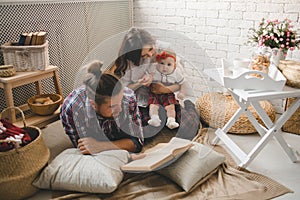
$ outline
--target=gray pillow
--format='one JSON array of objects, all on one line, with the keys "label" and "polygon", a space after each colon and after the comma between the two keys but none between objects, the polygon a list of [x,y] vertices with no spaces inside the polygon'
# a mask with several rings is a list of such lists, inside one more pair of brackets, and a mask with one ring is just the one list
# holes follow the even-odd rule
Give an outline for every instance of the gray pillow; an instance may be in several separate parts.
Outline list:
[{"label": "gray pillow", "polygon": [[44,189],[63,190],[96,193],[111,193],[116,189],[122,180],[124,175],[120,168],[123,165],[128,162],[129,154],[126,150],[114,150],[106,151],[93,155],[82,155],[79,149],[73,148],[65,150],[60,154],[45,168],[37,179],[33,183],[34,186]]},{"label": "gray pillow", "polygon": [[49,162],[50,162],[58,155],[63,151],[68,148],[70,148],[74,147],[69,138],[67,134],[66,134],[62,125],[62,122],[59,120],[47,125],[47,127],[42,129],[43,134],[42,135],[44,141],[47,147],[49,148],[50,152],[50,157]]},{"label": "gray pillow", "polygon": [[193,185],[194,185],[204,177],[225,161],[225,156],[204,145],[194,142],[194,146],[189,149],[185,154],[176,161],[170,165],[156,172],[169,178],[175,182],[180,186],[187,192],[191,189]]}]

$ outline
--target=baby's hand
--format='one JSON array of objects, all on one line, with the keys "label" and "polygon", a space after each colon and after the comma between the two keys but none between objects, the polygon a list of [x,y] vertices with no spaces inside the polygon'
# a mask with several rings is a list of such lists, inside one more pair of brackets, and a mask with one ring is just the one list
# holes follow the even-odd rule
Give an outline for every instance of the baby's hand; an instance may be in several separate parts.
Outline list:
[{"label": "baby's hand", "polygon": [[142,78],[137,81],[140,83],[145,83],[149,81],[150,79],[150,78],[149,74],[145,74]]},{"label": "baby's hand", "polygon": [[139,78],[138,83],[140,83],[142,85],[147,87],[150,86],[151,82],[152,84],[152,80],[153,76],[150,74],[148,74],[144,75],[140,80]]},{"label": "baby's hand", "polygon": [[177,97],[181,100],[183,100],[185,98],[185,94],[181,92],[180,91],[177,95]]}]

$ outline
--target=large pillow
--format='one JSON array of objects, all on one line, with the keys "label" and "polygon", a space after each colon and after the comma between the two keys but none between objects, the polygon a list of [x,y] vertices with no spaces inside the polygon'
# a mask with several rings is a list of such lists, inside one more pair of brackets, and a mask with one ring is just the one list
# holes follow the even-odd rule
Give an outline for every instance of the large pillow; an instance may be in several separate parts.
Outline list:
[{"label": "large pillow", "polygon": [[49,162],[50,162],[58,155],[63,151],[68,148],[70,148],[74,147],[71,141],[68,136],[65,132],[63,127],[62,124],[61,120],[59,120],[47,125],[47,127],[42,129],[43,134],[42,135],[44,141],[47,147],[49,148],[50,152],[50,157]]},{"label": "large pillow", "polygon": [[180,186],[187,192],[200,180],[208,174],[225,161],[225,156],[213,150],[213,149],[198,143],[194,142],[194,146],[189,149],[186,153],[175,162],[166,167],[162,169],[157,171],[157,173],[161,174],[169,178],[175,182]]},{"label": "large pillow", "polygon": [[123,165],[129,161],[129,153],[124,150],[114,150],[106,151],[93,155],[82,155],[79,149],[73,148],[65,150],[60,154],[45,168],[37,179],[33,183],[36,187],[44,189],[64,190],[95,193],[111,193],[116,189],[122,180],[124,175],[120,168]]}]

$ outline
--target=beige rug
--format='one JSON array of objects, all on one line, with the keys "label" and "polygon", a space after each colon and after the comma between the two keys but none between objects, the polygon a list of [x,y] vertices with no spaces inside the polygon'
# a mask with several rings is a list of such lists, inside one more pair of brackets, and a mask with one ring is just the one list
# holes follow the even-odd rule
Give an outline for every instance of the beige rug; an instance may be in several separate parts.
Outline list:
[{"label": "beige rug", "polygon": [[[215,146],[214,149],[227,157],[225,163],[220,166],[196,184],[190,192],[185,192],[176,184],[167,178],[155,173],[135,174],[126,174],[124,181],[122,182],[117,190],[111,194],[101,195],[103,194],[91,194],[53,191],[52,195],[53,199],[78,199],[82,200],[95,199],[124,200],[135,199],[142,199],[146,200],[151,199],[160,199],[167,200],[180,199],[199,200],[203,199],[207,200],[234,199],[252,199],[254,198],[258,200],[265,199],[271,199],[294,191],[292,191],[279,183],[263,175],[237,167],[235,163],[227,151],[220,146]],[[155,139],[147,141],[146,148],[150,148],[159,142],[167,142],[175,134],[165,129]],[[195,138],[197,142],[210,146],[207,141],[207,129],[202,129],[196,138]]]}]

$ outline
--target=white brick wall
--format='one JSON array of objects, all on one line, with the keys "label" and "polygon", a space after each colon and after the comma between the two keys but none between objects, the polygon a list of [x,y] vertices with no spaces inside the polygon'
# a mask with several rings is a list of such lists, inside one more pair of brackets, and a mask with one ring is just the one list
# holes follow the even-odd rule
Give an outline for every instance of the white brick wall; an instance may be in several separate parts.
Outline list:
[{"label": "white brick wall", "polygon": [[[287,18],[291,19],[296,27],[300,27],[300,0],[208,0],[153,0],[149,1],[143,0],[133,0],[134,4],[134,26],[141,27],[147,27],[167,29],[176,31],[191,39],[195,42],[206,52],[206,56],[210,59],[213,64],[220,65],[220,58],[250,57],[253,49],[245,45],[249,28],[256,28],[261,18],[272,19],[282,19]],[[214,83],[210,85],[214,91],[218,90],[218,85]],[[207,84],[212,83],[206,78]],[[205,78],[205,75],[199,75],[199,77]],[[196,79],[193,79],[193,86],[198,84],[194,84]],[[205,87],[197,87],[197,91],[199,94],[199,88]],[[192,75],[197,77],[197,73]]]}]

